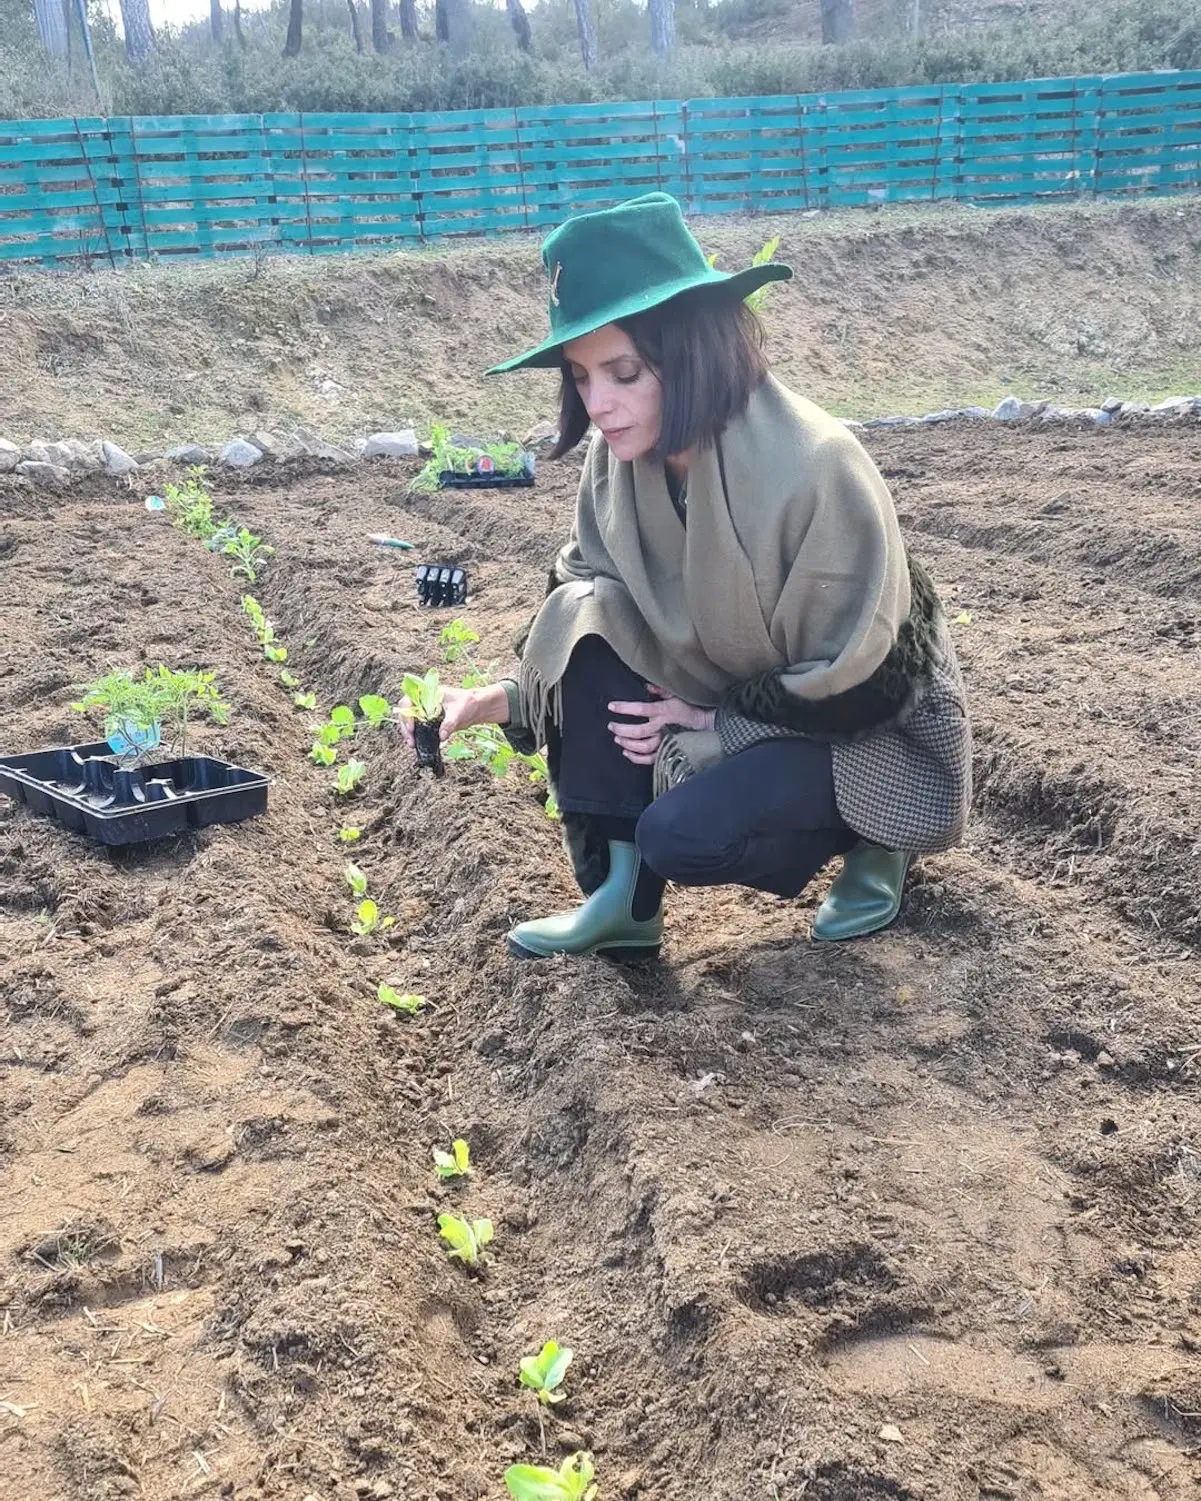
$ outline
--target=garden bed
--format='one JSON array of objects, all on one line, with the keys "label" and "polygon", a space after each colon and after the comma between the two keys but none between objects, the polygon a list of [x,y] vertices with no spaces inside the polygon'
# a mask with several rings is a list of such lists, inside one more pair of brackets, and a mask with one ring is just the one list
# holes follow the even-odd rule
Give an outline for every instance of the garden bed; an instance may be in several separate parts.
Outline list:
[{"label": "garden bed", "polygon": [[[63,496],[0,488],[2,751],[87,739],[67,705],[84,682],[142,658],[216,670],[231,723],[198,727],[195,748],[274,777],[264,816],[130,851],[107,851],[0,799],[0,1146],[0,1498],[94,1500],[207,1496],[500,1501],[505,1465],[539,1456],[539,1422],[516,1363],[553,1337],[575,1349],[566,1402],[545,1423],[552,1455],[591,1448],[603,1497],[848,1501],[1193,1497],[1201,1476],[1196,1450],[1201,1108],[1195,1004],[1201,911],[1198,643],[1201,579],[1195,429],[1015,430],[966,424],[869,435],[912,544],[947,594],[976,720],[978,808],[964,849],[920,864],[897,928],[859,946],[812,946],[805,935],[815,894],[793,903],[739,891],[670,894],[666,963],[638,972],[589,962],[518,965],[504,952],[507,927],[574,898],[537,786],[463,762],[422,777],[388,726],[355,735],[366,774],[345,800],[308,756],[316,715],[295,707],[257,643],[224,560],[144,511],[137,493],[96,481]],[[444,664],[439,630],[459,615],[481,636],[476,659],[503,672],[573,511],[576,466],[544,464],[532,491],[409,495],[413,464],[331,473],[310,462],[222,480],[221,503],[278,549],[254,588],[302,685],[328,707],[397,691],[402,670]],[[495,1222],[487,1274],[467,1276],[438,1243],[437,1214],[453,1210]],[[469,570],[470,602],[452,612],[417,606],[412,571],[424,556]],[[351,854],[392,928],[356,937],[339,832],[362,828]],[[464,1186],[438,1184],[430,1153],[466,1137],[477,1172]],[[413,1016],[379,1003],[379,983],[430,1002]],[[418,542],[412,555],[374,547],[373,532]]]}]

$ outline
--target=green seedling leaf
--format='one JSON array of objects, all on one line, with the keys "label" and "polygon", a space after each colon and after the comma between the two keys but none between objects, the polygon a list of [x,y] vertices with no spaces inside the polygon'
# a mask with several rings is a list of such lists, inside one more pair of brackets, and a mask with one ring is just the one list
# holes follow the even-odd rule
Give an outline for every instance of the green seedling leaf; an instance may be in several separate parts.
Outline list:
[{"label": "green seedling leaf", "polygon": [[515,1501],[592,1501],[598,1487],[593,1481],[594,1469],[590,1454],[584,1451],[578,1451],[563,1462],[558,1471],[540,1466],[514,1465],[506,1469],[504,1476],[506,1486]]},{"label": "green seedling leaf", "polygon": [[442,711],[442,690],[437,669],[430,669],[423,677],[412,673],[406,673],[403,678],[402,689],[409,702],[405,712],[411,718],[428,721],[436,719]]},{"label": "green seedling leaf", "polygon": [[521,1358],[518,1376],[522,1385],[534,1391],[542,1404],[549,1405],[562,1401],[566,1394],[559,1389],[573,1357],[573,1352],[570,1348],[560,1347],[555,1341],[547,1341],[539,1355]]},{"label": "green seedling leaf", "polygon": [[449,1243],[449,1256],[462,1260],[465,1265],[474,1267],[479,1263],[481,1250],[493,1240],[493,1226],[490,1219],[477,1219],[471,1222],[449,1214],[441,1214],[438,1218],[440,1236]]},{"label": "green seedling leaf", "polygon": [[317,702],[315,694],[298,692],[293,695],[293,702],[295,707],[308,711],[314,710],[317,706]]},{"label": "green seedling leaf", "polygon": [[442,628],[439,638],[439,643],[443,649],[444,659],[448,664],[453,663],[463,656],[470,654],[471,647],[479,643],[480,637],[460,619],[454,619]]},{"label": "green seedling leaf", "polygon": [[378,728],[389,718],[391,707],[388,700],[379,695],[370,694],[362,697],[358,701],[360,710],[372,728]]},{"label": "green seedling leaf", "polygon": [[265,644],[263,648],[264,654],[266,658],[274,663],[281,663],[287,659],[288,654],[287,647]]},{"label": "green seedling leaf", "polygon": [[429,1003],[424,996],[414,994],[400,993],[382,981],[377,988],[377,999],[382,1003],[399,1012],[410,1015],[415,1015]]},{"label": "green seedling leaf", "polygon": [[357,788],[365,773],[366,767],[364,762],[352,760],[338,770],[335,785],[335,791],[342,796],[346,796],[350,794]]},{"label": "green seedling leaf", "polygon": [[971,612],[967,610],[963,610],[954,618],[954,623],[964,625],[970,625],[973,618]]},{"label": "green seedling leaf", "polygon": [[362,831],[360,828],[351,826],[343,826],[339,831],[339,839],[345,844],[350,844],[358,841],[362,836]]},{"label": "green seedling leaf", "polygon": [[240,527],[234,536],[225,542],[222,552],[236,560],[231,570],[231,577],[244,577],[253,585],[266,560],[274,554],[275,548],[262,542],[261,537],[253,534],[245,527]]},{"label": "green seedling leaf", "polygon": [[316,730],[318,743],[330,748],[335,747],[339,744],[342,738],[342,730],[340,726],[328,722]]},{"label": "green seedling leaf", "polygon": [[292,672],[287,669],[282,669],[279,675],[279,679],[282,685],[287,689],[294,690],[299,688],[299,681]]},{"label": "green seedling leaf", "polygon": [[359,902],[356,913],[356,917],[352,922],[351,926],[353,931],[360,936],[370,935],[380,927],[380,917],[377,903],[369,897]]},{"label": "green seedling leaf", "polygon": [[249,594],[241,596],[241,609],[251,620],[256,629],[261,628],[265,620],[265,616],[261,606],[257,599]]},{"label": "green seedling leaf", "polygon": [[471,1176],[474,1170],[470,1162],[469,1146],[465,1140],[457,1138],[453,1141],[451,1154],[435,1148],[433,1154],[436,1171],[440,1179],[447,1180]]},{"label": "green seedling leaf", "polygon": [[338,726],[344,734],[354,734],[355,722],[353,711],[347,705],[339,705],[332,709],[329,718],[329,723]]},{"label": "green seedling leaf", "polygon": [[368,881],[364,872],[353,862],[347,862],[344,868],[344,877],[355,897],[360,898],[365,897],[368,887]]},{"label": "green seedling leaf", "polygon": [[319,740],[313,743],[310,752],[310,757],[316,764],[327,767],[333,765],[337,760],[336,752],[332,747],[325,745]]}]

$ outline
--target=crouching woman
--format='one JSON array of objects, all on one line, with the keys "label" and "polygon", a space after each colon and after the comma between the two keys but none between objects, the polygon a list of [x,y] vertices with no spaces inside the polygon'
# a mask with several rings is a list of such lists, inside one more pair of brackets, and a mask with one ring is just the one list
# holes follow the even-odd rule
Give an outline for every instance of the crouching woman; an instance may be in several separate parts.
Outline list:
[{"label": "crouching woman", "polygon": [[524,645],[519,681],[446,693],[443,736],[475,723],[500,723],[519,750],[545,745],[569,854],[586,900],[572,912],[519,923],[508,940],[518,958],[595,953],[626,960],[653,957],[662,943],[664,885],[739,884],[792,899],[836,856],[843,865],[811,927],[816,939],[843,939],[879,930],[896,918],[911,855],[951,848],[962,836],[970,798],[970,739],[962,685],[940,603],[928,575],[906,553],[888,489],[864,449],[840,423],[778,382],[766,369],[759,326],[744,300],[755,288],[792,273],[770,264],[727,276],[711,269],[671,197],[653,193],[614,209],[571,218],[544,243],[552,333],[539,347],[496,368],[549,367],[562,371],[559,454],[596,428],[582,474],[574,525]]}]

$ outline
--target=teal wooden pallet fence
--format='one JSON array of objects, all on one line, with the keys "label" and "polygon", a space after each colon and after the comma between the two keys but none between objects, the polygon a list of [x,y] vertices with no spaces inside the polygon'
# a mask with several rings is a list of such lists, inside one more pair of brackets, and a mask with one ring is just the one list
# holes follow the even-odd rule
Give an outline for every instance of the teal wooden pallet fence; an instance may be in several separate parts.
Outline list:
[{"label": "teal wooden pallet fence", "polygon": [[213,257],[282,251],[317,254],[413,245],[449,236],[547,229],[567,216],[653,190],[671,191],[691,214],[750,213],[943,200],[1009,205],[1201,190],[1201,70],[748,98],[412,114],[296,114],[99,118],[0,122],[0,262],[58,267],[162,257]]}]

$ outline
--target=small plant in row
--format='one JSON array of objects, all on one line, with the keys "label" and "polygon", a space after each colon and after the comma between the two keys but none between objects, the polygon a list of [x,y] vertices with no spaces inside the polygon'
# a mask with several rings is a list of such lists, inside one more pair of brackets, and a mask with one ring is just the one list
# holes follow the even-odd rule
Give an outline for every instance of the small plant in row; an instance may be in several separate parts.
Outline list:
[{"label": "small plant in row", "polygon": [[347,862],[344,871],[344,877],[357,903],[356,914],[351,923],[351,929],[358,936],[368,936],[390,929],[395,923],[395,917],[382,915],[376,902],[368,896],[368,881],[364,872],[354,862]]},{"label": "small plant in row", "polygon": [[219,551],[235,560],[231,569],[231,577],[245,577],[253,586],[267,559],[274,554],[274,548],[229,517],[219,520],[214,516],[214,500],[207,487],[205,465],[190,466],[181,485],[169,484],[164,487],[163,507],[174,525],[203,543],[212,551]]},{"label": "small plant in row", "polygon": [[132,765],[163,743],[186,757],[189,724],[198,717],[206,715],[219,725],[228,724],[228,706],[223,700],[213,671],[190,670],[178,671],[161,665],[145,668],[140,676],[124,669],[111,672],[89,685],[71,707],[80,713],[102,712],[105,737],[120,756],[129,757]]},{"label": "small plant in row", "polygon": [[[249,619],[263,650],[264,655],[269,661],[278,664],[287,660],[287,648],[277,642],[273,623],[266,616],[258,600],[253,595],[245,594],[241,600],[242,611]],[[281,681],[285,687],[299,687],[299,682],[289,673],[285,681],[285,674],[281,671]]]}]

